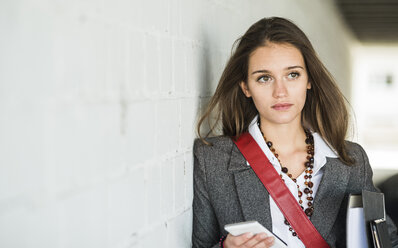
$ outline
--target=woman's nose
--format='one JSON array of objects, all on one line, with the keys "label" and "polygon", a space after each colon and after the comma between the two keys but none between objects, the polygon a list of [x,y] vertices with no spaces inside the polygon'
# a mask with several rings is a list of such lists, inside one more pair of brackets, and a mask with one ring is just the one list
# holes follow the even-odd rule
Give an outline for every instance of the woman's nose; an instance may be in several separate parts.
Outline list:
[{"label": "woman's nose", "polygon": [[273,93],[273,97],[275,98],[279,98],[286,97],[287,95],[287,90],[285,85],[283,81],[281,80],[276,80],[274,86]]}]

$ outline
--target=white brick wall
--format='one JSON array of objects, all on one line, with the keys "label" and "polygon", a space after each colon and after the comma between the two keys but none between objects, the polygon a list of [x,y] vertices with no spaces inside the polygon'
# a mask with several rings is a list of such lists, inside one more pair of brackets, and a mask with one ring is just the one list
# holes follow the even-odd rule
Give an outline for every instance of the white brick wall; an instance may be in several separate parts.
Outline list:
[{"label": "white brick wall", "polygon": [[324,61],[334,74],[349,97],[350,59],[349,47],[353,41],[332,5],[331,1],[293,0],[274,1],[268,0],[241,1],[237,0],[152,0],[148,1],[128,0],[36,0],[0,1],[0,248],[21,248],[118,247],[122,248],[189,247],[191,234],[192,172],[192,148],[195,122],[201,105],[214,90],[231,50],[232,43],[253,23],[262,17],[278,15],[293,19],[309,34]]}]

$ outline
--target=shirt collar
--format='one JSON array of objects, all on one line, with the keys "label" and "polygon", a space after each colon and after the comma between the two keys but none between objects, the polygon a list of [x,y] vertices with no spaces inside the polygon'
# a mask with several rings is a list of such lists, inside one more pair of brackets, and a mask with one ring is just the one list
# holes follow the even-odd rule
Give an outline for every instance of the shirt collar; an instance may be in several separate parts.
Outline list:
[{"label": "shirt collar", "polygon": [[[327,157],[334,158],[338,158],[338,155],[335,150],[331,148],[323,138],[316,132],[312,132],[314,140],[314,169],[313,167],[314,174],[322,168],[326,163]],[[249,126],[248,130],[251,135],[260,147],[264,153],[273,165],[280,168],[280,164],[268,147],[265,142],[259,127],[257,126],[258,115],[253,118]]]}]

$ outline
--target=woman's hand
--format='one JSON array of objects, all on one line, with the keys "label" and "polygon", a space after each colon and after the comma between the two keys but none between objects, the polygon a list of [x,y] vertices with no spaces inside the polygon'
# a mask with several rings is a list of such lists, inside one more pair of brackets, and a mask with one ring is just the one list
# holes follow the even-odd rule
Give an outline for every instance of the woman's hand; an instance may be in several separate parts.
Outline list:
[{"label": "woman's hand", "polygon": [[228,234],[223,244],[224,248],[267,248],[272,246],[274,242],[274,237],[268,236],[264,233],[254,235],[251,233],[246,233],[238,236],[234,236],[230,234]]}]

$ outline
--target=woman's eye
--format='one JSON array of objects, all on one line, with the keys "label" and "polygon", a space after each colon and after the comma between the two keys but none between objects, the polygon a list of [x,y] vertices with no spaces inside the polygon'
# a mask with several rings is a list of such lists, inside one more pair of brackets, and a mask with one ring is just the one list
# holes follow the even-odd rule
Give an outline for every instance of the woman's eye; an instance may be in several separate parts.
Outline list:
[{"label": "woman's eye", "polygon": [[266,75],[259,77],[257,81],[263,82],[267,82],[271,80],[271,77]]},{"label": "woman's eye", "polygon": [[291,72],[289,75],[290,78],[298,78],[300,74],[296,72]]}]

